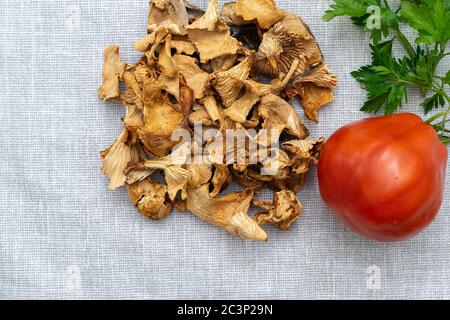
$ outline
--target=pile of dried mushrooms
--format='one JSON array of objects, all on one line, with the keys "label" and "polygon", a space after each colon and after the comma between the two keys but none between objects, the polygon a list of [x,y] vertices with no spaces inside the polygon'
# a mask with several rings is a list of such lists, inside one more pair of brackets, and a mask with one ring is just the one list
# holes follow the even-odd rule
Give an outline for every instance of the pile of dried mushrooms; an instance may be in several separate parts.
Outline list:
[{"label": "pile of dried mushrooms", "polygon": [[[133,46],[144,55],[135,65],[121,61],[117,45],[105,48],[102,82],[99,92],[101,99],[121,101],[125,108],[124,127],[116,141],[108,148],[101,152],[103,173],[110,178],[110,190],[125,186],[132,202],[141,213],[150,219],[163,219],[170,214],[174,206],[181,210],[187,209],[198,217],[224,229],[235,236],[257,240],[267,240],[268,236],[261,226],[270,223],[285,231],[301,215],[303,207],[296,195],[303,185],[309,165],[316,164],[324,139],[308,140],[308,131],[289,100],[297,96],[306,118],[318,122],[317,109],[332,101],[336,80],[323,62],[323,56],[313,35],[300,18],[277,7],[273,0],[242,0],[224,5],[220,14],[218,0],[211,0],[206,12],[182,0],[151,0],[147,34]],[[234,151],[243,155],[244,162],[232,156],[232,161],[224,161],[223,155],[215,156],[208,162],[175,163],[171,156],[177,143],[171,137],[176,130],[183,129],[193,133],[193,127],[199,124],[206,130],[214,127],[220,134],[231,129],[243,131],[268,129],[276,134],[271,135],[269,141],[252,136],[258,145],[268,146],[271,154],[277,154],[278,171],[273,175],[265,175],[260,172],[272,163],[260,160],[251,163],[247,159],[255,153],[247,146]],[[265,185],[274,191],[273,201],[258,200],[254,197]],[[225,189],[233,180],[242,186],[242,192],[226,193]],[[215,139],[213,135],[196,147],[204,152]],[[262,208],[253,216],[248,216],[250,205]]]}]

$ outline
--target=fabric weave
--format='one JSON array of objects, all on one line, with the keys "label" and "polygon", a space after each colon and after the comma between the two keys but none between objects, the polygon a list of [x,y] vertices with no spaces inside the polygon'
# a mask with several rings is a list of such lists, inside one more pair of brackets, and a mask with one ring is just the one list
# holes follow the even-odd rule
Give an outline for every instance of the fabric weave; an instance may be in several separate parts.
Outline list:
[{"label": "fabric weave", "polygon": [[[119,298],[142,299],[240,299],[375,298],[450,298],[450,230],[449,179],[447,175],[444,204],[436,221],[426,231],[410,241],[392,244],[377,243],[350,233],[329,211],[320,198],[314,168],[309,174],[307,184],[298,196],[306,208],[302,217],[287,233],[268,226],[269,242],[261,243],[239,240],[189,214],[175,212],[163,222],[152,222],[140,216],[132,205],[123,189],[111,192],[107,189],[108,181],[101,173],[99,151],[110,145],[119,134],[124,111],[121,105],[101,102],[96,94],[100,83],[103,48],[111,44],[120,45],[123,61],[135,62],[141,55],[132,48],[133,43],[145,34],[148,5],[147,0],[54,1],[50,0],[0,0],[0,72],[2,76],[0,160],[0,298],[71,299]],[[318,126],[305,120],[312,137],[327,136],[343,124],[367,116],[358,111],[366,95],[349,73],[369,61],[368,36],[344,17],[325,24],[320,17],[332,1],[279,1],[279,7],[300,15],[313,31],[323,51],[327,65],[338,77],[336,100],[320,112]],[[418,93],[412,93],[407,110],[420,112]],[[205,9],[207,1],[193,1]],[[271,193],[265,192],[262,197],[271,198]]]}]

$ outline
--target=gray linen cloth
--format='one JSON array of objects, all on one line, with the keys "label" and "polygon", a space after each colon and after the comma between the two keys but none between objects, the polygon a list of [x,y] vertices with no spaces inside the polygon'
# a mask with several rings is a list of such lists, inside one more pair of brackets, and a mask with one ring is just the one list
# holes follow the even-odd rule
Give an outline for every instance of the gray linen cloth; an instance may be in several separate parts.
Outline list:
[{"label": "gray linen cloth", "polygon": [[[0,98],[1,113],[0,166],[0,298],[72,299],[117,298],[145,299],[210,298],[232,299],[361,298],[450,298],[450,232],[449,177],[446,181],[446,194],[440,215],[426,231],[410,241],[393,244],[385,244],[367,240],[348,231],[327,209],[319,196],[315,169],[310,172],[306,187],[298,194],[305,207],[304,215],[287,233],[268,227],[270,238],[266,244],[239,240],[187,213],[175,212],[162,222],[149,221],[138,214],[123,189],[111,193],[107,188],[108,181],[100,172],[99,150],[108,146],[119,135],[124,110],[120,105],[102,103],[97,96],[97,88],[100,84],[103,48],[110,44],[119,44],[124,61],[135,62],[139,57],[132,44],[145,34],[148,5],[147,0],[60,0],[0,0],[0,72],[2,79]],[[327,136],[343,124],[367,116],[358,111],[366,96],[349,73],[370,60],[367,35],[344,17],[326,24],[321,18],[331,1],[279,1],[280,7],[300,15],[311,28],[322,48],[327,64],[339,79],[335,102],[320,111],[320,124],[307,123],[312,137]],[[408,110],[418,111],[419,96],[414,93],[409,102]],[[205,9],[207,1],[193,1]]]}]

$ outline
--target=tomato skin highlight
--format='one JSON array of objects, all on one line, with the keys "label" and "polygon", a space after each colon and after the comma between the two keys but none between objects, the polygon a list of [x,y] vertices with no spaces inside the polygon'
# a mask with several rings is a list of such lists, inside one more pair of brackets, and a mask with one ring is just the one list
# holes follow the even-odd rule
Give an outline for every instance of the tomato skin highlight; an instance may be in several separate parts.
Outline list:
[{"label": "tomato skin highlight", "polygon": [[434,129],[415,114],[403,113],[362,120],[345,126],[337,130],[326,142],[321,154],[318,165],[318,176],[320,191],[323,199],[341,221],[354,231],[369,238],[381,241],[399,241],[412,237],[421,231],[434,220],[442,203],[445,173],[448,157],[447,147],[440,142]]}]

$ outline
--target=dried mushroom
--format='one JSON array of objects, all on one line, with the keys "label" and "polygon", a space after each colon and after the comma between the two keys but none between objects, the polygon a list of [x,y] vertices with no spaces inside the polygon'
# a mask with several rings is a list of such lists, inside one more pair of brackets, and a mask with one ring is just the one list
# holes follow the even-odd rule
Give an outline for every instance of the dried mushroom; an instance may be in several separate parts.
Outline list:
[{"label": "dried mushroom", "polygon": [[188,196],[186,202],[187,209],[203,220],[218,226],[238,237],[254,240],[267,240],[267,235],[265,231],[259,227],[255,220],[248,216],[247,212],[250,206],[251,201],[253,197],[253,191],[248,189],[240,193],[230,193],[225,196],[221,197],[212,198],[209,193],[209,185],[206,184],[199,188],[188,189]]},{"label": "dried mushroom", "polygon": [[254,57],[250,56],[232,68],[226,71],[218,72],[215,76],[214,74],[213,86],[220,96],[225,106],[225,107],[229,107],[237,99],[244,84],[242,82],[248,78],[251,67],[253,63],[253,58]]},{"label": "dried mushroom", "polygon": [[111,146],[105,150],[101,152],[101,157],[103,158],[102,171],[110,180],[109,188],[112,190],[124,185],[126,177],[123,171],[130,162],[138,162],[146,158],[146,156],[140,144],[134,144],[130,145],[128,141],[128,131],[124,128],[121,134]]},{"label": "dried mushroom", "polygon": [[286,91],[287,95],[291,98],[298,95],[300,103],[304,110],[306,118],[318,123],[318,117],[317,110],[326,104],[334,100],[333,90],[336,86],[336,77],[330,73],[327,67],[323,64],[321,64],[308,74],[300,77],[294,81],[293,86]]},{"label": "dried mushroom", "polygon": [[212,165],[204,164],[189,164],[188,167],[189,174],[190,174],[188,182],[188,186],[194,188],[200,187],[202,185],[207,183],[211,180],[212,174]]},{"label": "dried mushroom", "polygon": [[284,13],[277,8],[274,0],[237,0],[236,7],[236,16],[241,17],[245,21],[251,21],[256,20],[260,28],[265,29],[269,28],[284,17]]},{"label": "dried mushroom", "polygon": [[125,65],[120,59],[119,51],[119,47],[115,46],[110,46],[105,49],[104,54],[104,61],[102,73],[102,84],[98,91],[100,96],[103,100],[107,100],[117,98],[120,96],[119,82],[122,77],[125,70]]},{"label": "dried mushroom", "polygon": [[148,179],[136,182],[128,186],[128,193],[131,201],[142,214],[150,219],[159,220],[164,218],[170,214],[172,210],[172,205],[166,198],[167,190],[167,186],[161,184],[155,183]]},{"label": "dried mushroom", "polygon": [[223,164],[217,164],[213,166],[215,167],[215,169],[214,174],[211,180],[212,186],[213,184],[213,189],[210,193],[210,196],[214,198],[215,197],[222,191],[222,189],[228,185],[231,179],[230,173],[227,166]]},{"label": "dried mushroom", "polygon": [[234,2],[229,2],[231,3],[227,3],[223,6],[221,14],[221,18],[227,25],[232,26],[241,26],[251,24],[254,22],[251,20],[247,21],[242,17],[237,15],[236,10],[236,3]]},{"label": "dried mushroom", "polygon": [[188,120],[190,125],[192,126],[200,124],[204,126],[215,126],[216,124],[212,119],[204,106],[197,103],[193,107],[192,113],[188,116]]},{"label": "dried mushroom", "polygon": [[253,204],[267,210],[265,211],[259,212],[254,216],[258,224],[262,225],[266,223],[270,223],[275,225],[282,230],[288,230],[292,223],[299,218],[303,210],[303,206],[298,200],[294,192],[288,190],[284,190],[274,194],[273,203],[270,203],[266,201],[254,200]]},{"label": "dried mushroom", "polygon": [[303,174],[307,172],[311,164],[317,164],[321,149],[323,145],[324,139],[323,138],[316,140],[295,140],[287,141],[282,144],[282,148],[291,154],[291,163],[293,173],[298,174]]},{"label": "dried mushroom", "polygon": [[219,121],[223,119],[223,109],[218,105],[217,101],[213,95],[209,95],[200,101],[203,105],[205,110],[212,121]]},{"label": "dried mushroom", "polygon": [[262,127],[271,131],[270,142],[271,145],[278,141],[281,134],[284,131],[297,138],[302,139],[308,136],[309,132],[298,116],[293,106],[281,98],[272,94],[270,94],[263,97],[258,108],[258,113],[263,120]]},{"label": "dried mushroom", "polygon": [[311,33],[309,29],[300,18],[292,14],[286,13],[282,20],[278,22],[264,34],[256,56],[254,67],[257,71],[273,78],[279,78],[284,74],[286,74],[295,60],[299,60],[299,64],[294,75],[303,74],[311,67],[315,66],[323,62],[323,57],[320,49],[314,37]]},{"label": "dried mushroom", "polygon": [[236,54],[240,47],[239,42],[231,36],[229,28],[220,18],[218,13],[219,11],[218,0],[211,0],[205,14],[194,22],[186,27],[189,38],[196,47],[200,55],[200,62],[205,63],[214,58],[227,54]]},{"label": "dried mushroom", "polygon": [[171,41],[170,44],[171,49],[175,50],[177,54],[181,54],[192,55],[196,53],[196,49],[195,45],[190,42],[187,36],[173,36]]},{"label": "dried mushroom", "polygon": [[[134,65],[121,62],[118,46],[110,46],[105,49],[101,85],[98,92],[101,99],[120,101],[124,106],[123,129],[114,143],[102,153],[102,171],[110,180],[109,189],[126,186],[130,200],[140,213],[151,219],[162,219],[170,214],[174,206],[180,211],[186,210],[240,238],[264,241],[269,237],[261,226],[271,223],[286,231],[300,216],[304,208],[295,195],[304,186],[307,170],[317,163],[324,142],[323,138],[307,140],[308,130],[294,107],[288,100],[297,96],[307,118],[317,122],[317,109],[333,100],[336,78],[325,65],[319,46],[308,28],[300,18],[278,8],[273,0],[239,0],[224,5],[219,16],[218,0],[211,0],[205,12],[183,0],[150,0],[147,34],[134,44],[135,49],[142,52],[142,56]],[[274,191],[273,201],[255,200],[255,193],[266,187]],[[242,192],[228,192],[227,187],[234,181],[241,187]],[[248,213],[251,205],[264,209],[253,216]]]},{"label": "dried mushroom", "polygon": [[179,191],[181,191],[181,197],[184,201],[186,197],[186,190],[188,182],[191,178],[190,171],[181,165],[175,164],[172,162],[171,157],[167,156],[167,157],[162,158],[139,163],[127,168],[126,175],[126,183],[131,184],[143,180],[152,175],[157,170],[163,170],[165,174],[164,176],[167,184],[167,192],[171,200],[175,199]]},{"label": "dried mushroom", "polygon": [[187,10],[183,0],[152,0],[150,6],[147,31],[150,33],[154,31],[159,28],[166,28],[170,30],[171,34],[185,34],[185,26],[189,23],[189,18]]},{"label": "dried mushroom", "polygon": [[138,134],[142,143],[149,152],[156,156],[163,156],[167,154],[169,150],[176,142],[171,140],[171,136],[174,131],[185,126],[185,118],[182,112],[178,111],[178,106],[172,103],[167,95],[162,90],[164,84],[160,81],[149,81],[144,84],[143,92],[144,106],[143,117],[144,115],[144,124],[142,128],[138,129]]}]

